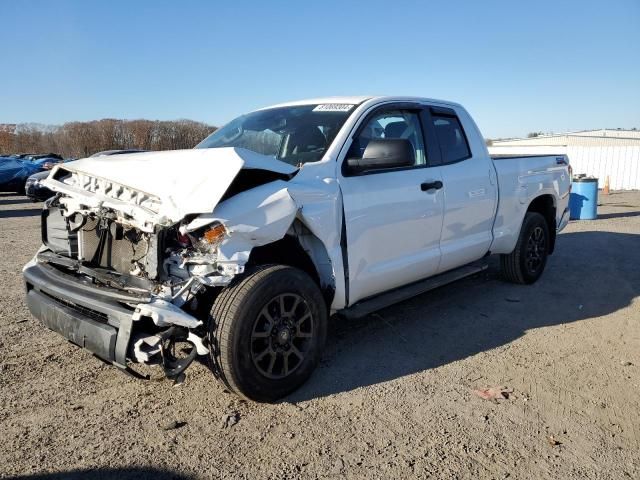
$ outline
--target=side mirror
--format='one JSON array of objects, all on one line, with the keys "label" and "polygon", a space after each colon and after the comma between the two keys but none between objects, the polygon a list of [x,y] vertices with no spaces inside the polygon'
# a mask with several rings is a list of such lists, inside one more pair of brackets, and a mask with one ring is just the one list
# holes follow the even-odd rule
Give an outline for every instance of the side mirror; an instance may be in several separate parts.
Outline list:
[{"label": "side mirror", "polygon": [[351,158],[347,159],[347,165],[350,172],[357,173],[369,170],[394,168],[403,167],[409,167],[415,165],[415,154],[413,146],[409,140],[405,139],[371,139],[365,149],[362,158]]}]

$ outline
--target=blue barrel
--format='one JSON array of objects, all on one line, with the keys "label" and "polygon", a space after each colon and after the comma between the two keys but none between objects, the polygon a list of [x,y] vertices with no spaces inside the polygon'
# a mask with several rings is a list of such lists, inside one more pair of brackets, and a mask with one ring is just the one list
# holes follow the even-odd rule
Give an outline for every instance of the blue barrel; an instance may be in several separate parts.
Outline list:
[{"label": "blue barrel", "polygon": [[598,188],[598,179],[593,177],[586,177],[574,177],[572,181],[572,186],[569,203],[570,213],[570,219],[579,220],[592,220],[597,218]]}]

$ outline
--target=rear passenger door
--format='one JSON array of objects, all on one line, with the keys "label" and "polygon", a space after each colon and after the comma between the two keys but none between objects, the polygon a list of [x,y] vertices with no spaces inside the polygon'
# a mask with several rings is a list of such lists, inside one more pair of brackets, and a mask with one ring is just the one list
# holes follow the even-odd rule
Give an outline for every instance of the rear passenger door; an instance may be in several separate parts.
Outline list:
[{"label": "rear passenger door", "polygon": [[465,111],[457,112],[451,108],[431,106],[423,111],[423,121],[434,134],[440,147],[440,168],[443,182],[444,202],[444,217],[440,241],[441,259],[438,271],[443,272],[479,259],[487,253],[492,240],[492,228],[497,202],[497,185],[494,168],[484,146],[478,143],[483,141],[471,119]]}]

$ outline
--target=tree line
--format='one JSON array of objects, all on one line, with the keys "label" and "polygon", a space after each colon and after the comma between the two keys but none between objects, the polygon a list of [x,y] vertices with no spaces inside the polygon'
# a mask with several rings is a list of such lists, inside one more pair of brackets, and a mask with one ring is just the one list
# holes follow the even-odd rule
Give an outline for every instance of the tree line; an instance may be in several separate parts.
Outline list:
[{"label": "tree line", "polygon": [[192,148],[209,134],[215,131],[216,127],[190,120],[164,121],[103,119],[89,122],[71,122],[58,126],[48,126],[29,124],[18,124],[13,132],[0,131],[0,154],[27,153],[57,153],[66,158],[80,158],[89,156],[99,151],[119,149],[166,150]]}]

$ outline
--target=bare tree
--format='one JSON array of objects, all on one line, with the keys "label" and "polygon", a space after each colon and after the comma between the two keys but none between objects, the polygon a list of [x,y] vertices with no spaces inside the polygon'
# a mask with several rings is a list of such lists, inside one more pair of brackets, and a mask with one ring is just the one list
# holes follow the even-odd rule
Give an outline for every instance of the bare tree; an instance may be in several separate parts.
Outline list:
[{"label": "bare tree", "polygon": [[21,124],[16,127],[15,132],[0,132],[0,152],[5,154],[16,153],[59,153],[66,157],[85,157],[102,150],[133,148],[147,150],[162,150],[192,148],[217,128],[206,124],[190,120],[165,121],[104,119],[90,122],[71,122],[58,126],[47,126],[32,124]]}]

